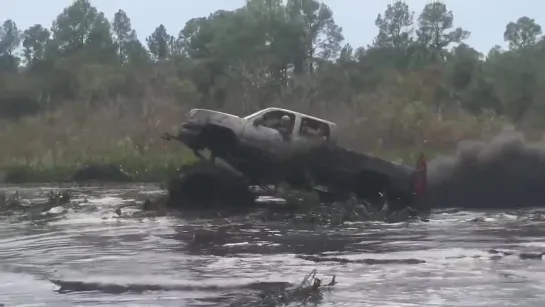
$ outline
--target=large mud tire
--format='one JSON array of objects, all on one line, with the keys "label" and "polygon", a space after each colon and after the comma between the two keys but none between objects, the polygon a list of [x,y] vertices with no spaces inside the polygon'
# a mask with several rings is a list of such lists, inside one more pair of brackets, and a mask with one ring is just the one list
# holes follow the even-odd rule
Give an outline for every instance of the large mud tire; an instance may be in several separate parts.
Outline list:
[{"label": "large mud tire", "polygon": [[256,197],[251,193],[245,180],[241,178],[224,168],[213,165],[210,161],[201,161],[180,170],[179,175],[171,179],[168,188],[168,192],[169,196],[167,206],[177,209],[202,210],[221,210],[246,209],[254,206]]},{"label": "large mud tire", "polygon": [[198,149],[202,149],[206,148],[212,152],[216,157],[227,157],[236,149],[237,145],[237,139],[235,134],[233,131],[226,128],[213,125],[209,125],[204,128],[199,137],[198,143],[200,144]]}]

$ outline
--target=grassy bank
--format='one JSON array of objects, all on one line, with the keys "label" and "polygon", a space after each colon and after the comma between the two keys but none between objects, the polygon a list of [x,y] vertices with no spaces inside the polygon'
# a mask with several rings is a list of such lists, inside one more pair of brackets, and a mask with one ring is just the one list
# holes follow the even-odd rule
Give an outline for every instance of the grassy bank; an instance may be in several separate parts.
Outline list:
[{"label": "grassy bank", "polygon": [[[4,161],[0,169],[0,183],[20,184],[25,183],[56,183],[91,180],[97,182],[161,182],[169,178],[182,166],[195,162],[197,158],[188,149],[183,149],[178,152],[171,152],[148,154],[142,154],[131,152],[112,152],[99,156],[66,157],[62,159],[52,159],[46,156],[42,159],[34,160],[14,159],[9,162]],[[411,167],[415,164],[421,149],[416,148],[397,151],[374,151],[369,153],[395,162],[407,164]],[[425,152],[429,159],[440,153],[427,150]]]},{"label": "grassy bank", "polygon": [[11,164],[5,164],[0,169],[0,183],[54,183],[90,180],[104,182],[161,182],[173,175],[175,171],[182,166],[193,162],[194,158],[185,151],[178,153],[170,153],[150,155],[145,156],[141,155],[111,156],[92,157],[84,159],[74,159],[52,163],[45,163],[33,161],[18,161]]},{"label": "grassy bank", "polygon": [[144,116],[140,114],[128,112],[120,106],[109,107],[89,112],[83,109],[69,106],[55,111],[14,121],[4,120],[0,122],[0,142],[3,146],[0,150],[0,182],[12,183],[64,182],[71,181],[76,177],[82,179],[93,177],[99,181],[138,182],[158,182],[164,180],[174,171],[181,166],[194,161],[193,153],[177,142],[167,142],[160,137],[164,132],[171,131],[178,125],[186,111],[172,104],[166,106],[158,104]]},{"label": "grassy bank", "polygon": [[[183,149],[178,152],[170,152],[149,154],[145,155],[132,152],[120,152],[88,157],[65,157],[65,159],[53,161],[50,157],[35,160],[15,159],[4,163],[0,168],[0,183],[10,183],[14,184],[29,183],[54,183],[69,182],[79,179],[106,182],[162,182],[171,176],[182,166],[192,163],[197,159],[190,150]],[[400,163],[404,163],[413,166],[420,151],[416,148],[411,150],[386,152],[382,151],[369,152],[371,154]],[[426,153],[430,159],[438,153],[427,151]]]}]

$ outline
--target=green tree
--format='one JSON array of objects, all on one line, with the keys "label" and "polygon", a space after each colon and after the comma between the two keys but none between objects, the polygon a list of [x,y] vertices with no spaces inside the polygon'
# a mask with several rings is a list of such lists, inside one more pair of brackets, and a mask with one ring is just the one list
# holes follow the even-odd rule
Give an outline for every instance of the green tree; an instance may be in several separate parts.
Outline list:
[{"label": "green tree", "polygon": [[146,39],[148,47],[151,53],[155,60],[165,60],[171,53],[171,48],[173,45],[174,37],[168,33],[164,25],[160,24],[150,36]]},{"label": "green tree", "polygon": [[506,25],[506,28],[504,34],[504,40],[509,42],[509,49],[520,49],[531,46],[536,44],[538,36],[542,34],[542,29],[540,25],[535,22],[535,20],[525,16],[518,18],[515,24],[513,21]]},{"label": "green tree", "polygon": [[130,19],[127,15],[126,12],[120,9],[116,12],[114,16],[113,27],[113,31],[115,35],[115,43],[117,44],[118,52],[120,59],[120,63],[127,63],[129,55],[129,47],[131,43],[136,39],[136,32],[133,32]]},{"label": "green tree", "polygon": [[14,51],[20,46],[21,40],[21,33],[16,24],[13,20],[9,19],[4,22],[0,28],[0,70],[7,71],[15,71],[19,65],[20,59],[15,54],[14,56]]},{"label": "green tree", "polygon": [[411,44],[411,38],[414,12],[410,12],[408,4],[400,1],[394,3],[394,5],[388,4],[386,11],[384,13],[384,18],[380,13],[377,17],[375,24],[379,29],[379,32],[374,40],[374,46],[381,47],[406,48]]},{"label": "green tree", "polygon": [[0,53],[6,55],[13,56],[13,52],[18,48],[21,42],[21,33],[16,24],[13,20],[9,19],[2,24],[0,31]]},{"label": "green tree", "polygon": [[50,33],[48,29],[44,28],[39,24],[37,24],[24,31],[23,36],[23,45],[24,49],[23,51],[25,60],[28,65],[31,66],[40,60],[44,59],[46,50],[46,46],[49,41],[50,37]]},{"label": "green tree", "polygon": [[388,5],[383,17],[380,13],[374,23],[378,28],[379,32],[373,41],[373,44],[367,52],[367,56],[368,60],[374,62],[376,67],[394,67],[398,69],[402,69],[408,67],[411,63],[413,59],[410,53],[414,53],[414,44],[412,36],[413,30],[413,18],[414,14],[406,3],[399,1],[392,5]]},{"label": "green tree", "polygon": [[448,64],[450,69],[451,85],[455,90],[463,90],[470,84],[471,80],[475,73],[475,71],[481,63],[482,54],[467,44],[463,43],[453,48],[453,49],[449,56]]},{"label": "green tree", "polygon": [[304,42],[306,46],[306,60],[308,64],[308,68],[310,72],[314,71],[318,63],[325,60],[329,60],[336,57],[341,49],[341,44],[344,39],[342,32],[342,28],[335,23],[331,9],[325,3],[314,0],[288,0],[287,5],[288,13],[290,17],[291,21],[302,27],[304,34]]},{"label": "green tree", "polygon": [[150,58],[148,52],[138,38],[135,30],[132,30],[129,37],[124,46],[125,50],[124,50],[126,57],[126,62],[136,66],[140,66],[142,65],[149,64]]},{"label": "green tree", "polygon": [[92,6],[89,0],[75,0],[72,5],[66,8],[58,16],[54,22],[51,30],[52,36],[52,47],[53,52],[64,58],[69,57],[83,51],[89,54],[93,59],[102,61],[106,59],[111,59],[115,48],[111,34],[110,24],[102,12],[98,12],[96,8]]},{"label": "green tree", "polygon": [[418,41],[427,47],[432,58],[435,59],[444,58],[445,54],[445,48],[454,43],[459,43],[468,38],[470,34],[469,32],[464,30],[460,27],[452,30],[454,17],[452,11],[448,11],[446,4],[439,2],[431,2],[426,5],[419,17],[419,26],[417,32]]},{"label": "green tree", "polygon": [[97,61],[98,63],[115,62],[117,57],[117,48],[114,42],[112,35],[111,27],[110,23],[103,13],[99,12],[95,19],[90,32],[89,33],[86,43],[85,50],[90,58]]}]

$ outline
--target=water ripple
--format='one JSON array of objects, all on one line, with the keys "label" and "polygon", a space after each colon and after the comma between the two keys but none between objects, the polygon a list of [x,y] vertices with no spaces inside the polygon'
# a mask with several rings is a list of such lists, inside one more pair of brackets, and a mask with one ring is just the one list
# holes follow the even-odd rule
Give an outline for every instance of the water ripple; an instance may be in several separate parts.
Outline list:
[{"label": "water ripple", "polygon": [[[238,302],[259,298],[264,290],[298,285],[306,274],[314,269],[325,281],[335,275],[338,284],[323,294],[322,306],[496,306],[507,305],[542,306],[545,301],[545,262],[538,259],[522,259],[516,255],[522,252],[540,252],[545,250],[545,221],[533,217],[540,212],[531,210],[515,213],[444,210],[433,213],[428,224],[422,222],[393,224],[371,223],[348,223],[340,227],[296,227],[287,223],[270,223],[242,220],[236,222],[225,219],[201,220],[185,220],[169,217],[129,219],[116,217],[115,206],[143,194],[155,193],[157,188],[150,186],[76,189],[79,200],[89,200],[73,208],[62,208],[39,218],[42,223],[4,219],[0,223],[0,302],[10,306],[35,306],[42,304],[49,306],[182,306],[248,306]],[[22,191],[33,197],[40,197],[44,190],[29,188]],[[490,249],[515,251],[513,255],[490,253]]]}]

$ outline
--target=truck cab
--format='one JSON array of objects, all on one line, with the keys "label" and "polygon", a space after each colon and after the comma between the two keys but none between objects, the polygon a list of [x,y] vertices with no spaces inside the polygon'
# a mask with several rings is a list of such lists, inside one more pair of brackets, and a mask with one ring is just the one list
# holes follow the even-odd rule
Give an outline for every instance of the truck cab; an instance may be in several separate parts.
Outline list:
[{"label": "truck cab", "polygon": [[245,117],[245,125],[239,137],[239,142],[244,146],[252,146],[269,154],[281,159],[288,158],[296,154],[311,150],[325,144],[336,144],[337,140],[337,125],[331,122],[301,113],[279,108],[268,108]]},{"label": "truck cab", "polygon": [[189,113],[187,119],[181,126],[176,137],[169,136],[168,139],[177,139],[193,150],[199,157],[198,150],[209,149],[214,156],[238,155],[243,152],[257,152],[262,153],[272,159],[281,161],[321,146],[325,144],[337,144],[337,125],[331,122],[294,111],[274,107],[270,107],[244,117],[239,117],[235,115],[206,109],[192,109]]}]

